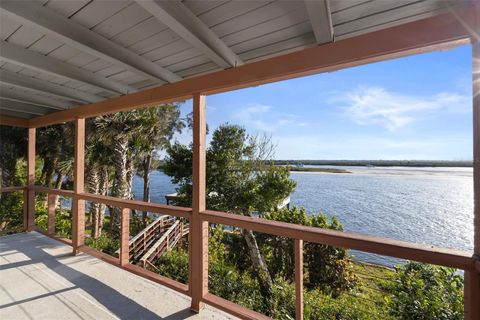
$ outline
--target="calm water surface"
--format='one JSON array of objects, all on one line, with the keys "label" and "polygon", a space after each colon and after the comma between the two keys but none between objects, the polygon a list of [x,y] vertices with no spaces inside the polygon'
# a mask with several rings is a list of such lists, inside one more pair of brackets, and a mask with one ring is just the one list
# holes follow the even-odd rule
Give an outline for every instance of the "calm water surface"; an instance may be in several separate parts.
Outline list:
[{"label": "calm water surface", "polygon": [[[336,216],[342,223],[346,231],[372,235],[469,251],[473,251],[473,173],[471,168],[413,168],[391,167],[385,168],[341,167],[353,172],[349,174],[315,173],[293,172],[291,176],[297,183],[297,188],[291,197],[291,205],[304,206],[308,212],[322,212],[329,217]],[[175,192],[175,187],[170,181],[169,177],[160,172],[153,172],[151,178],[151,202],[165,203],[165,194]],[[387,265],[397,264],[398,260],[380,256],[353,251],[352,254],[359,260]],[[142,198],[142,179],[137,177],[134,181],[134,191],[136,198]]]}]

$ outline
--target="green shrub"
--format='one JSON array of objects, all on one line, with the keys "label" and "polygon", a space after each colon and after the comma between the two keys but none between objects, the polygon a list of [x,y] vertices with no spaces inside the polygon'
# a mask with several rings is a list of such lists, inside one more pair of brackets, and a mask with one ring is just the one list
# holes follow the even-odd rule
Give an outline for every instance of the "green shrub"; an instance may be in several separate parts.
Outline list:
[{"label": "green shrub", "polygon": [[5,233],[15,232],[23,227],[23,192],[12,192],[10,193],[0,193],[0,232]]},{"label": "green shrub", "polygon": [[178,250],[174,250],[164,253],[160,258],[156,264],[157,269],[156,272],[164,276],[182,283],[188,283],[188,263],[189,259],[188,252],[189,251],[180,249]]},{"label": "green shrub", "polygon": [[[320,288],[326,293],[337,295],[341,292],[350,290],[355,286],[356,278],[352,270],[352,267],[347,250],[330,246],[313,243],[305,243],[304,247],[304,260],[307,270],[306,277],[307,285],[311,288]],[[273,276],[280,276],[292,280],[294,267],[293,240],[282,237],[263,235],[260,238],[263,244],[264,251],[271,251],[267,255],[267,262],[269,269]],[[343,227],[339,221],[333,216],[330,222],[326,216],[322,213],[308,215],[303,207],[294,207],[290,209],[275,210],[266,214],[265,218],[269,220],[279,221],[338,231],[342,231]]]},{"label": "green shrub", "polygon": [[[56,209],[55,214],[55,234],[59,236],[71,239],[72,237],[72,221],[71,210],[61,209]],[[43,230],[47,230],[48,226],[48,213],[46,208],[37,203],[36,207],[35,218],[35,222],[36,226]]]},{"label": "green shrub", "polygon": [[457,273],[455,269],[436,266],[414,262],[410,262],[405,265],[396,268],[395,281],[391,288],[392,295],[388,300],[391,314],[401,319],[430,320],[456,320],[463,319],[463,278]]},{"label": "green shrub", "polygon": [[108,254],[117,256],[118,255],[117,251],[120,247],[120,242],[119,240],[114,238],[110,235],[106,233],[104,233],[99,237],[95,239],[90,237],[85,238],[85,244],[90,247],[100,251]]}]

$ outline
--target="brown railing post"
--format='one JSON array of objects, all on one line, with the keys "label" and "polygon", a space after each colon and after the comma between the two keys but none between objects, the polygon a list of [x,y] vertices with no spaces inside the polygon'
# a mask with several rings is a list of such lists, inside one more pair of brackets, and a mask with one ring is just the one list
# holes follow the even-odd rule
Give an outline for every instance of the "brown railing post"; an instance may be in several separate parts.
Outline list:
[{"label": "brown railing post", "polygon": [[23,229],[26,231],[28,228],[28,187],[25,187],[23,191]]},{"label": "brown railing post", "polygon": [[55,234],[55,213],[57,196],[54,194],[48,194],[48,222],[47,233],[51,235]]},{"label": "brown railing post", "polygon": [[189,246],[189,287],[191,298],[191,309],[199,313],[203,306],[202,300],[208,291],[208,222],[202,220],[200,215],[205,210],[206,168],[206,103],[204,95],[197,93],[193,95],[193,178],[192,205],[191,228]]},{"label": "brown railing post", "polygon": [[[473,259],[480,260],[480,41],[476,39],[472,38],[472,77],[473,109],[473,166],[474,188],[474,254]],[[470,320],[480,320],[480,277],[479,270],[474,269],[470,271],[466,271],[464,279],[465,283],[464,301],[465,315],[465,319]]]},{"label": "brown railing post", "polygon": [[129,262],[129,235],[130,213],[130,209],[126,208],[122,208],[121,219],[120,242],[120,253],[119,257],[120,265],[123,266],[127,265]]},{"label": "brown railing post", "polygon": [[303,240],[295,239],[294,247],[295,255],[295,293],[296,291],[295,318],[297,320],[303,320],[304,311],[303,290]]},{"label": "brown railing post", "polygon": [[74,194],[72,204],[72,239],[73,253],[74,255],[79,253],[79,248],[84,244],[84,240],[85,218],[85,200],[79,199],[78,194],[84,192],[84,158],[85,136],[85,118],[77,118],[75,121],[75,131],[74,178]]},{"label": "brown railing post", "polygon": [[35,158],[36,150],[35,152],[36,142],[36,128],[28,128],[28,145],[27,168],[27,182],[28,186],[27,199],[27,205],[26,228],[27,231],[33,231],[35,224],[35,192],[29,188],[34,187],[35,181]]}]

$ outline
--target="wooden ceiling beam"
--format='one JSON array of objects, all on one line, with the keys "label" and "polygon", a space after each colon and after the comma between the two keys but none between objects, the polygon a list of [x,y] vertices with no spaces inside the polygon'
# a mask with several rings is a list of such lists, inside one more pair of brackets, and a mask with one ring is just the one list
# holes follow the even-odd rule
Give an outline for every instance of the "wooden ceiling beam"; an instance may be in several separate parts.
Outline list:
[{"label": "wooden ceiling beam", "polygon": [[55,76],[75,81],[107,91],[114,94],[126,94],[138,91],[137,89],[126,84],[121,83],[84,69],[75,66],[62,61],[58,59],[43,55],[38,53],[4,41],[0,41],[0,56],[2,60],[8,62]]},{"label": "wooden ceiling beam", "polygon": [[202,52],[209,58],[218,65],[224,68],[235,67],[243,64],[242,59],[235,53],[206,25],[180,1],[139,0],[135,1],[151,14],[190,44]]},{"label": "wooden ceiling beam", "polygon": [[14,117],[2,115],[0,115],[0,125],[12,126],[17,127],[21,127],[28,128],[29,126],[29,120],[27,119]]},{"label": "wooden ceiling beam", "polygon": [[332,21],[330,6],[328,0],[305,0],[304,2],[306,7],[309,18],[315,37],[317,44],[322,44],[334,41],[334,31]]}]

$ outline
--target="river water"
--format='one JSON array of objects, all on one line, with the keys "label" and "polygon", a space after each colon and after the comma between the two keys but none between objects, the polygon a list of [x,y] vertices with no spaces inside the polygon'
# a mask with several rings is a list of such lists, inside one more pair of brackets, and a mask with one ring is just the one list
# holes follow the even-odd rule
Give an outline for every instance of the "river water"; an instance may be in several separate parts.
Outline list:
[{"label": "river water", "polygon": [[[336,216],[344,226],[344,230],[358,233],[469,251],[473,251],[473,172],[471,168],[416,168],[394,167],[381,168],[355,167],[340,167],[353,173],[348,174],[292,172],[291,176],[297,183],[297,188],[291,196],[291,205],[304,206],[308,212],[322,212],[329,217]],[[168,176],[158,171],[151,174],[151,202],[165,203],[164,195],[176,191]],[[373,263],[391,266],[401,261],[391,258],[352,251],[356,259]],[[136,176],[133,187],[135,198],[142,199],[142,179]]]}]

